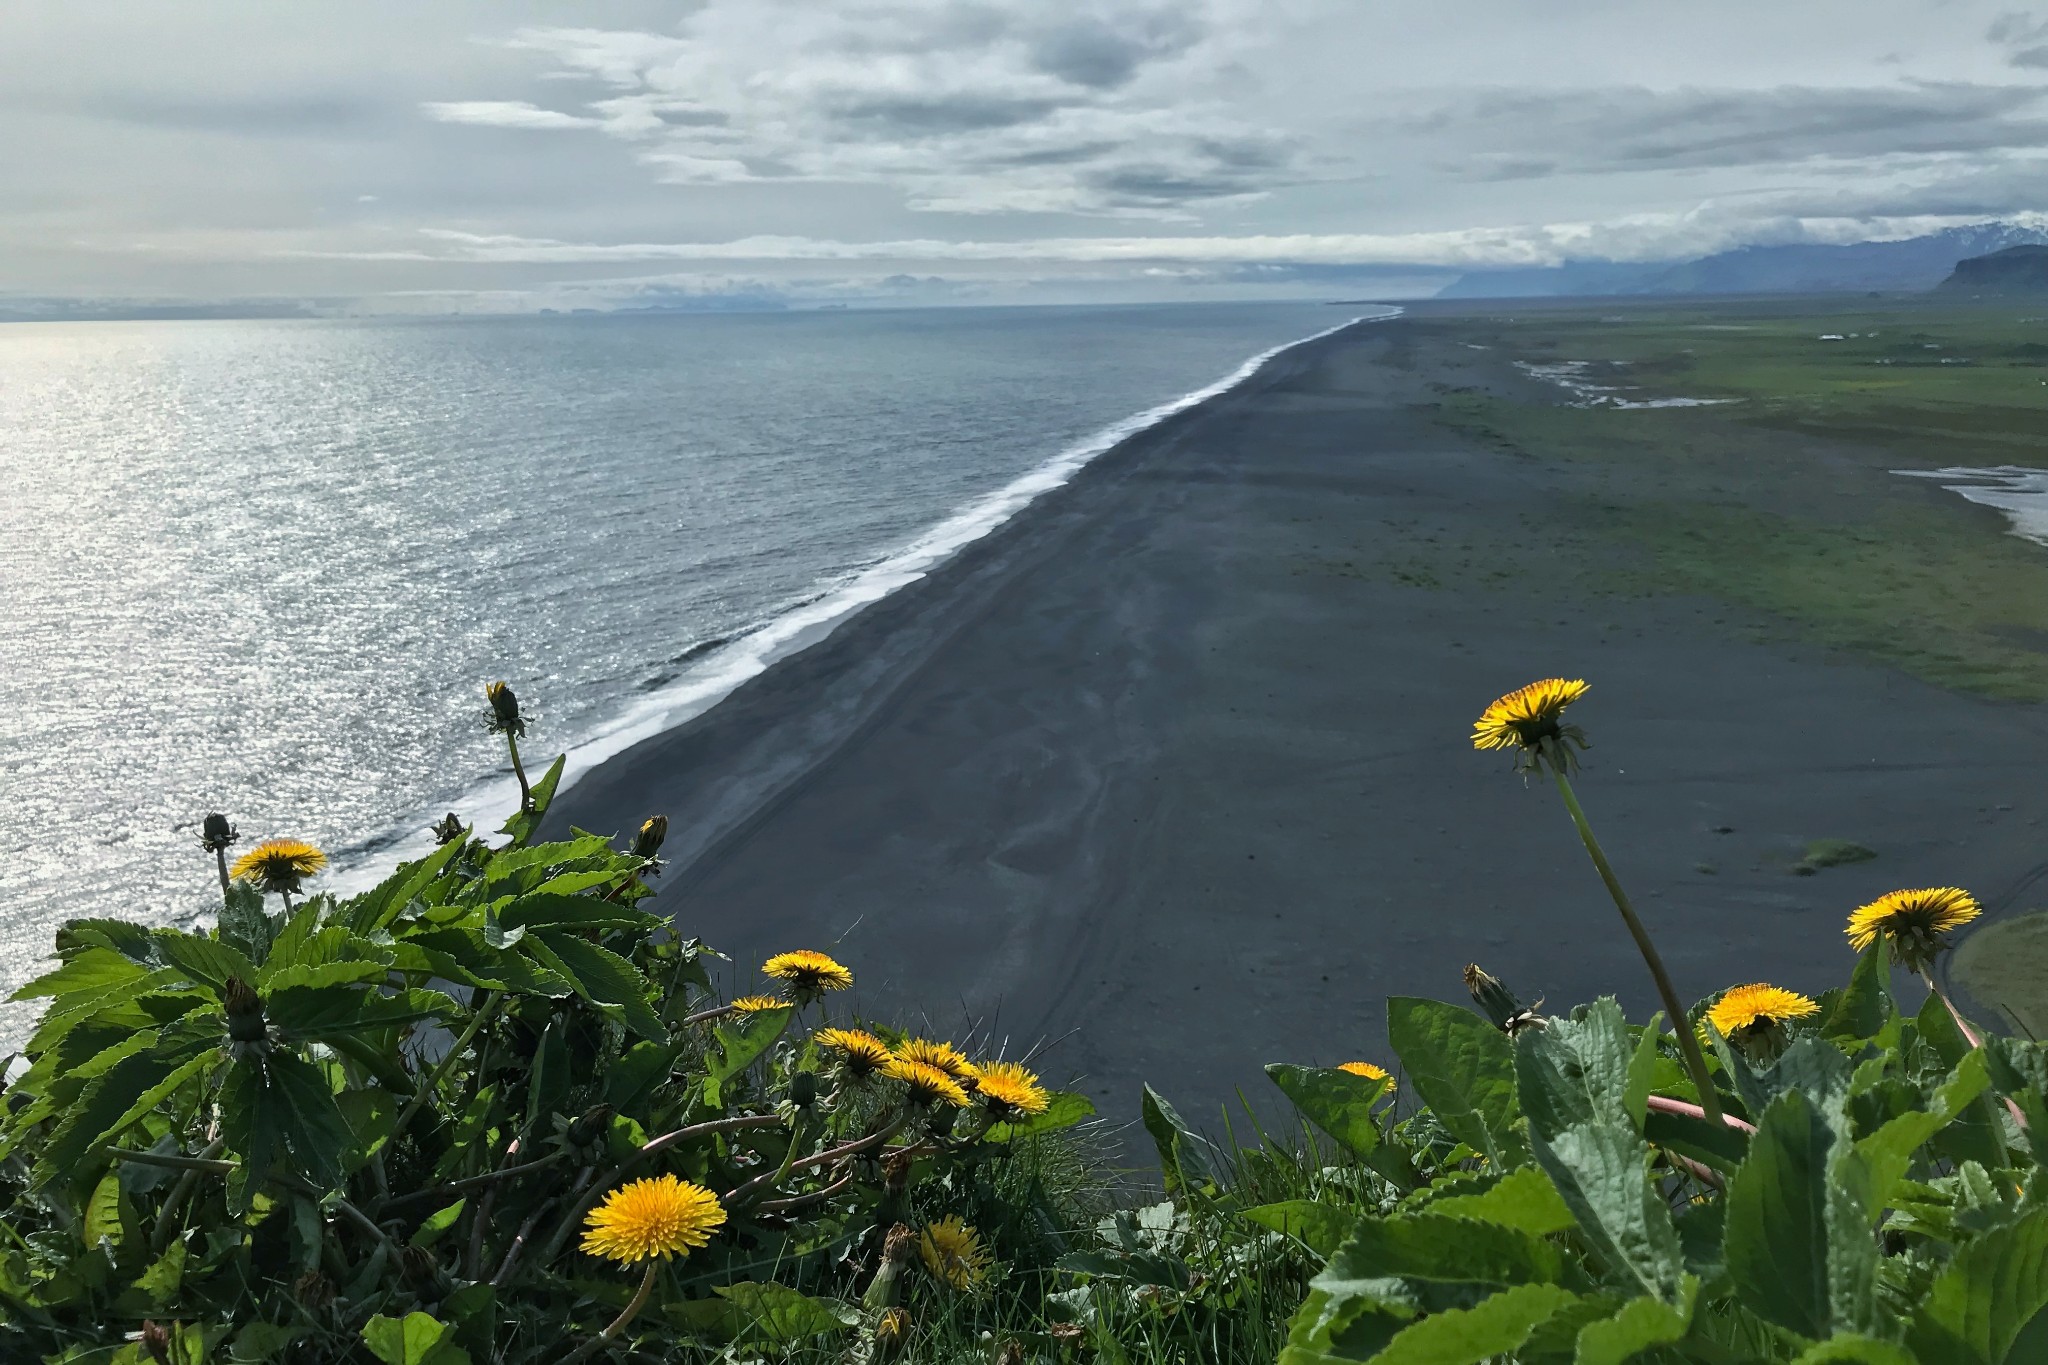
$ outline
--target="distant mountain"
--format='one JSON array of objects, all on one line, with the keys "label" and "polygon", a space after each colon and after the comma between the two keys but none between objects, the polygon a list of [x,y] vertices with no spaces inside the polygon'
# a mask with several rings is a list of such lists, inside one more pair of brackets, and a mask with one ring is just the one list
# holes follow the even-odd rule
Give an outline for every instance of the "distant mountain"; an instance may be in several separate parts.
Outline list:
[{"label": "distant mountain", "polygon": [[1971,295],[2048,295],[2048,245],[2016,245],[1984,255],[1958,261],[1951,275],[1938,286],[1943,292]]},{"label": "distant mountain", "polygon": [[[1520,297],[1598,293],[1629,295],[1792,294],[1842,292],[1920,292],[1939,286],[1960,261],[2017,246],[2048,245],[2048,230],[2007,223],[1990,222],[1949,229],[1915,238],[1834,245],[1806,244],[1744,247],[1683,263],[1641,267],[1577,261],[1546,270],[1513,270],[1467,273],[1438,297]],[[1586,288],[1587,283],[1605,278],[1612,287]],[[1629,271],[1647,272],[1631,280]],[[1602,268],[1616,273],[1602,278]]]},{"label": "distant mountain", "polygon": [[1674,262],[1620,263],[1601,261],[1569,261],[1559,266],[1495,270],[1466,273],[1434,295],[1439,298],[1509,298],[1555,296],[1599,296],[1631,293],[1673,268]]}]

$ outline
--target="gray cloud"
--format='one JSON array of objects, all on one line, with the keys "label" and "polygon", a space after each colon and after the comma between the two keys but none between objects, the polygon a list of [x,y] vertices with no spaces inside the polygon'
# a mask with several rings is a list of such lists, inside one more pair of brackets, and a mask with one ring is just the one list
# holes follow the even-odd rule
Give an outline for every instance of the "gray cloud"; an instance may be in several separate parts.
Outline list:
[{"label": "gray cloud", "polygon": [[[549,80],[587,79],[613,93],[559,118],[505,108],[471,121],[567,128],[586,118],[611,137],[640,144],[639,155],[670,181],[732,184],[754,179],[891,185],[913,209],[981,213],[1009,211],[1175,214],[1202,202],[1255,196],[1300,179],[1285,131],[1265,127],[1220,99],[1223,78],[1246,32],[1224,19],[1251,15],[1249,0],[1107,0],[1101,3],[907,5],[891,0],[858,0],[828,8],[787,0],[705,0],[670,33],[528,28],[506,38],[507,46],[553,59]],[[656,111],[670,102],[687,104],[687,119],[662,119]],[[437,118],[467,106],[431,104]]]},{"label": "gray cloud", "polygon": [[622,268],[675,271],[652,289],[910,300],[1257,295],[1435,278],[1430,271],[1575,258],[1664,259],[1752,242],[1846,240],[2048,208],[2048,17],[2007,0],[1718,0],[1711,6],[1528,5],[1525,0],[1447,0],[1431,6],[1299,0],[609,0],[601,8],[559,0],[354,0],[346,9],[240,0],[125,0],[121,6],[15,5],[0,65],[0,294],[363,299],[366,307],[439,307],[446,298],[598,306],[646,284],[612,279]]},{"label": "gray cloud", "polygon": [[1923,154],[1986,151],[2048,145],[2048,120],[2041,115],[2048,88],[1947,82],[1857,87],[1780,87],[1758,90],[1612,88],[1564,92],[1492,90],[1398,121],[1411,132],[1465,149],[1475,175],[1504,180],[1545,174],[1740,167]]}]

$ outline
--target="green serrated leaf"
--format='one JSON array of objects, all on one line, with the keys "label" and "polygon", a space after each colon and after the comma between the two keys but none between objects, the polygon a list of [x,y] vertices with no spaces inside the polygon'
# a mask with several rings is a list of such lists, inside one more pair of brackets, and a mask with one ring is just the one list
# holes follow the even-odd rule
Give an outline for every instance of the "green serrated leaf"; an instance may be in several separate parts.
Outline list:
[{"label": "green serrated leaf", "polygon": [[111,1170],[98,1181],[86,1202],[82,1224],[82,1237],[87,1246],[97,1246],[103,1237],[117,1250],[122,1242],[126,1223],[132,1222],[132,1214],[123,1219],[123,1195],[118,1171]]},{"label": "green serrated leaf", "polygon": [[531,786],[529,807],[513,812],[501,828],[501,832],[510,836],[515,845],[525,845],[542,822],[558,787],[565,768],[566,754],[556,758],[542,778]]},{"label": "green serrated leaf", "polygon": [[1335,1205],[1309,1200],[1291,1200],[1244,1209],[1240,1216],[1254,1224],[1299,1240],[1317,1255],[1327,1259],[1352,1232],[1356,1222],[1356,1215]]},{"label": "green serrated leaf", "polygon": [[17,1002],[47,996],[62,996],[90,991],[95,998],[110,990],[135,983],[148,973],[146,967],[111,949],[100,947],[89,947],[78,952],[54,970],[32,980],[15,991],[8,999]]},{"label": "green serrated leaf", "polygon": [[451,998],[437,991],[411,990],[389,993],[357,986],[285,987],[266,996],[267,1015],[283,1041],[322,1041],[344,1036],[360,1036],[381,1029],[456,1012]]},{"label": "green serrated leaf", "polygon": [[1469,1309],[1452,1309],[1432,1314],[1400,1330],[1373,1359],[1374,1365],[1476,1365],[1519,1348],[1536,1326],[1578,1301],[1577,1296],[1557,1286],[1532,1283],[1494,1294]]},{"label": "green serrated leaf", "polygon": [[745,1282],[714,1287],[713,1292],[738,1310],[742,1326],[735,1335],[737,1340],[790,1347],[819,1336],[836,1336],[849,1330],[858,1320],[858,1314],[840,1302],[807,1296],[792,1288],[772,1282]]},{"label": "green serrated leaf", "polygon": [[238,951],[249,961],[259,967],[263,965],[271,950],[275,929],[273,922],[264,909],[264,897],[254,887],[245,882],[234,882],[227,888],[216,930],[219,940]]},{"label": "green serrated leaf", "polygon": [[162,1308],[175,1302],[182,1287],[188,1255],[184,1242],[174,1240],[135,1282],[135,1287],[142,1292],[153,1307]]},{"label": "green serrated leaf", "polygon": [[1438,1002],[1397,996],[1386,1001],[1390,1043],[1403,1064],[1409,1085],[1451,1134],[1483,1154],[1499,1169],[1526,1163],[1527,1146],[1516,1126],[1520,1116],[1512,1049],[1504,1033],[1471,1011]]},{"label": "green serrated leaf", "polygon": [[226,943],[173,929],[157,929],[151,936],[154,951],[162,962],[183,972],[191,979],[217,991],[223,988],[230,977],[237,977],[252,984],[257,978],[256,969],[246,956]]},{"label": "green serrated leaf", "polygon": [[569,980],[580,996],[594,1003],[618,1009],[627,1027],[644,1038],[666,1042],[667,1030],[647,1002],[651,986],[645,976],[624,959],[606,949],[562,930],[538,930],[531,932],[526,944],[546,967]]},{"label": "green serrated leaf", "polygon": [[1158,1152],[1166,1193],[1175,1197],[1212,1187],[1214,1182],[1204,1153],[1209,1144],[1190,1130],[1172,1105],[1148,1085],[1143,1086],[1141,1101],[1141,1119]]},{"label": "green serrated leaf", "polygon": [[1646,1112],[1643,1127],[1644,1136],[1652,1146],[1681,1155],[1725,1173],[1732,1173],[1747,1155],[1749,1138],[1743,1131],[1704,1119],[1661,1111]]},{"label": "green serrated leaf", "polygon": [[1848,1334],[1834,1337],[1813,1346],[1799,1355],[1792,1365],[1924,1365],[1912,1353],[1894,1343],[1862,1335]]},{"label": "green serrated leaf", "polygon": [[458,1199],[453,1203],[429,1215],[411,1235],[408,1239],[409,1245],[420,1248],[430,1247],[458,1221],[466,1204],[466,1199]]},{"label": "green serrated leaf", "polygon": [[993,1124],[981,1140],[986,1143],[1006,1143],[1022,1138],[1053,1132],[1072,1127],[1095,1115],[1096,1107],[1086,1096],[1072,1092],[1050,1092],[1046,1110],[1041,1114],[1021,1116],[1011,1121]]},{"label": "green serrated leaf", "polygon": [[1433,1212],[1514,1228],[1536,1237],[1565,1231],[1574,1225],[1574,1216],[1548,1176],[1538,1167],[1522,1167],[1510,1172],[1482,1192],[1438,1198],[1427,1206]]},{"label": "green serrated leaf", "polygon": [[148,1051],[125,1055],[96,1078],[79,1097],[40,1154],[36,1168],[37,1184],[72,1176],[86,1168],[91,1154],[215,1063],[214,1055],[206,1054],[179,1062]]},{"label": "green serrated leaf", "polygon": [[289,1052],[277,1048],[257,1060],[234,1064],[220,1090],[222,1134],[230,1151],[240,1156],[252,1184],[278,1164],[323,1190],[334,1188],[342,1178],[342,1157],[352,1137],[322,1070]]},{"label": "green serrated leaf", "polygon": [[468,1365],[469,1354],[446,1339],[452,1328],[423,1312],[413,1311],[400,1320],[380,1314],[371,1318],[362,1331],[362,1338],[372,1354],[387,1365]]},{"label": "green serrated leaf", "polygon": [[1890,1020],[1894,1009],[1889,987],[1890,968],[1888,940],[1881,935],[1861,954],[1848,986],[1837,996],[1822,1023],[1821,1032],[1824,1038],[1857,1041],[1875,1038]]},{"label": "green serrated leaf", "polygon": [[138,963],[153,964],[149,926],[130,921],[107,918],[80,918],[63,922],[55,933],[54,952],[61,958],[68,959],[84,948],[95,946],[107,948]]},{"label": "green serrated leaf", "polygon": [[1519,1104],[1534,1133],[1548,1140],[1571,1126],[1596,1122],[1641,1123],[1641,1110],[1631,1114],[1632,1097],[1638,1086],[1646,1097],[1650,1068],[1655,1058],[1654,1036],[1650,1036],[1648,1058],[1638,1063],[1640,1049],[1616,1000],[1605,996],[1574,1018],[1553,1019],[1546,1028],[1523,1029],[1512,1046]]},{"label": "green serrated leaf", "polygon": [[583,931],[623,928],[651,928],[665,922],[662,918],[594,897],[536,892],[509,901],[497,910],[499,923],[507,930],[548,928]]},{"label": "green serrated leaf", "polygon": [[1871,1199],[1868,1211],[1873,1221],[1881,1215],[1898,1181],[1906,1174],[1918,1149],[1957,1117],[1988,1087],[1984,1054],[1980,1051],[1968,1054],[1948,1081],[1938,1088],[1926,1108],[1913,1110],[1888,1120],[1878,1130],[1855,1144],[1871,1173]]},{"label": "green serrated leaf", "polygon": [[1351,1278],[1373,1280],[1389,1278],[1508,1286],[1525,1283],[1557,1283],[1569,1275],[1559,1247],[1512,1227],[1439,1213],[1434,1207],[1424,1212],[1358,1219],[1341,1249],[1343,1263]]},{"label": "green serrated leaf", "polygon": [[1952,1365],[2033,1365],[2013,1358],[2012,1349],[2030,1323],[2048,1304],[2048,1209],[2037,1209],[2017,1221],[1991,1231],[1961,1247],[1934,1281],[1908,1328],[1907,1342],[1923,1361]]},{"label": "green serrated leaf", "polygon": [[1811,1339],[1824,1339],[1835,1331],[1873,1331],[1878,1250],[1870,1231],[1870,1171],[1847,1138],[1800,1090],[1788,1090],[1768,1106],[1749,1145],[1749,1155],[1728,1185],[1724,1239],[1724,1258],[1741,1303],[1761,1318]]},{"label": "green serrated leaf", "polygon": [[716,1083],[721,1084],[739,1074],[761,1057],[783,1032],[794,1012],[792,1006],[749,1012],[715,1030],[716,1051],[705,1059],[706,1073]]},{"label": "green serrated leaf", "polygon": [[457,839],[441,846],[423,860],[401,865],[392,875],[376,887],[346,903],[340,909],[339,917],[356,933],[365,934],[385,928],[417,897],[437,880],[451,862],[461,855],[467,844],[466,839]]},{"label": "green serrated leaf", "polygon": [[1668,1208],[1648,1173],[1650,1150],[1641,1137],[1622,1123],[1596,1123],[1567,1128],[1550,1141],[1535,1141],[1535,1158],[1549,1175],[1587,1240],[1607,1263],[1617,1281],[1667,1303],[1677,1303],[1684,1272],[1679,1239]]},{"label": "green serrated leaf", "polygon": [[1306,1118],[1355,1155],[1363,1157],[1381,1145],[1379,1125],[1371,1109],[1391,1088],[1390,1078],[1374,1079],[1333,1068],[1312,1068],[1273,1063],[1265,1068],[1266,1074]]},{"label": "green serrated leaf", "polygon": [[1679,1285],[1675,1303],[1659,1297],[1642,1297],[1631,1300],[1610,1317],[1585,1325],[1579,1332],[1574,1365],[1623,1365],[1645,1350],[1682,1341],[1690,1329],[1700,1283],[1688,1274]]}]

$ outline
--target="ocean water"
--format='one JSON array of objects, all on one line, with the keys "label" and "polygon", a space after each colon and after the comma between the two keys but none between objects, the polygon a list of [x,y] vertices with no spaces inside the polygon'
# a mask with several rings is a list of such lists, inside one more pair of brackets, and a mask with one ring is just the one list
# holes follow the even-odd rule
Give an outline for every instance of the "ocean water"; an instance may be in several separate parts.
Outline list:
[{"label": "ocean water", "polygon": [[[449,808],[498,824],[512,800],[499,743],[482,729],[484,682],[505,677],[540,718],[523,750],[533,771],[568,750],[572,772],[713,704],[736,684],[989,529],[1128,431],[1245,374],[1253,358],[1371,310],[1265,305],[387,321],[171,322],[0,326],[0,890],[0,984],[10,989],[40,969],[57,922],[81,914],[185,924],[207,915],[218,892],[197,828],[206,811],[227,812],[248,843],[282,834],[313,840],[336,859],[326,884],[348,890],[422,846],[424,823]],[[24,1007],[11,1008],[0,1033],[19,1032]]]}]

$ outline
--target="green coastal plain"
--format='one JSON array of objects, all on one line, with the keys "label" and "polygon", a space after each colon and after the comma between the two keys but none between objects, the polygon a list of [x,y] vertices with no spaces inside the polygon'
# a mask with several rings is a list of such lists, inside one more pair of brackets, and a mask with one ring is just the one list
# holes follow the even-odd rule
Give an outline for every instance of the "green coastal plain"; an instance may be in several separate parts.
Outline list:
[{"label": "green coastal plain", "polygon": [[2048,550],[2013,537],[2003,516],[1898,470],[2048,465],[2048,302],[1977,308],[1746,302],[1675,307],[1601,304],[1468,314],[1420,313],[1416,346],[1486,347],[1523,366],[1584,362],[1583,377],[1625,401],[1702,400],[1713,405],[1629,408],[1559,402],[1559,386],[1531,376],[1526,391],[1504,393],[1440,384],[1442,412],[1455,426],[1528,459],[1563,467],[1579,496],[1524,541],[1489,554],[1417,555],[1404,569],[1449,582],[1523,573],[1566,574],[1580,590],[1704,594],[1757,610],[1756,629],[1781,625],[1818,644],[1852,650],[1943,686],[2015,701],[2048,701]]},{"label": "green coastal plain", "polygon": [[[1615,301],[1416,308],[1409,344],[1415,366],[1441,366],[1455,350],[1509,364],[1524,384],[1434,382],[1443,421],[1545,470],[1551,493],[1518,537],[1489,541],[1422,534],[1381,556],[1376,569],[1412,585],[1463,591],[1547,581],[1564,597],[1696,597],[1726,606],[1710,620],[1764,642],[1802,642],[1888,665],[1939,687],[2022,705],[2048,700],[2048,547],[2015,536],[2005,515],[1903,471],[1997,467],[2048,468],[2048,298],[1965,305],[1908,300],[1751,300],[1673,305]],[[2048,915],[2033,899],[2011,906],[1951,966],[1957,985],[2031,1037],[2048,1025]],[[1850,841],[1819,840],[1794,871],[1816,871],[1840,858],[1873,855]],[[1910,751],[1913,719],[1903,714],[1893,743]],[[1562,377],[1600,389],[1576,399],[1554,376]]]}]

